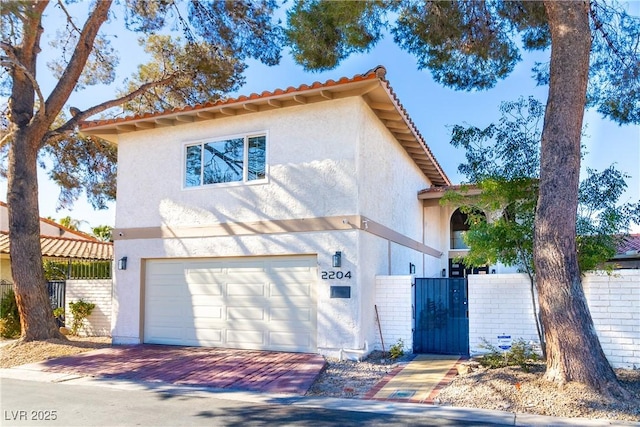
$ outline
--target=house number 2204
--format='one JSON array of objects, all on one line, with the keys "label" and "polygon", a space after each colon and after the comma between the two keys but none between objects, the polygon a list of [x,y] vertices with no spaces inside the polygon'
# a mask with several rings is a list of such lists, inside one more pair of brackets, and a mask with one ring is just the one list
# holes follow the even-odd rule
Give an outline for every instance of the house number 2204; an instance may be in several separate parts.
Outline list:
[{"label": "house number 2204", "polygon": [[321,278],[324,280],[328,280],[337,279],[339,280],[344,279],[351,279],[352,276],[350,271],[345,272],[339,271],[322,271],[321,274]]}]

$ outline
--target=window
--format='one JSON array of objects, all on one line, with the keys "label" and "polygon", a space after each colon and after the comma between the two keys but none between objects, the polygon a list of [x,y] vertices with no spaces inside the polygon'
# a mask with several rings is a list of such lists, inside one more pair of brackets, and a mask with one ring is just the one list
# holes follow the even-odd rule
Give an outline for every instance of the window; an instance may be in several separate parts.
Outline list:
[{"label": "window", "polygon": [[257,135],[231,138],[202,143],[187,145],[185,155],[185,187],[195,187],[214,184],[237,182],[246,182],[265,179],[266,175],[266,135]]}]

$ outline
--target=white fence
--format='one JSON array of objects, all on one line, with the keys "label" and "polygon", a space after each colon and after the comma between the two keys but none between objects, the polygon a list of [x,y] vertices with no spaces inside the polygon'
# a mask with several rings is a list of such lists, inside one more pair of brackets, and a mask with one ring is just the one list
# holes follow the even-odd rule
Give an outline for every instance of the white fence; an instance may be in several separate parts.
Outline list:
[{"label": "white fence", "polygon": [[68,328],[72,326],[73,317],[69,308],[70,302],[76,302],[81,299],[85,302],[92,303],[96,305],[91,315],[83,322],[83,327],[79,330],[79,335],[84,336],[110,336],[111,332],[112,292],[112,279],[88,279],[84,280],[66,280],[66,292],[65,323]]},{"label": "white fence", "polygon": [[[590,273],[583,277],[582,283],[595,327],[605,354],[613,367],[640,368],[640,270],[617,270],[610,276],[604,273]],[[497,346],[498,335],[508,335],[515,339],[538,342],[532,308],[528,276],[521,274],[496,274],[491,275],[469,275],[469,321],[470,347],[472,355],[481,351],[479,347],[482,337]]]}]

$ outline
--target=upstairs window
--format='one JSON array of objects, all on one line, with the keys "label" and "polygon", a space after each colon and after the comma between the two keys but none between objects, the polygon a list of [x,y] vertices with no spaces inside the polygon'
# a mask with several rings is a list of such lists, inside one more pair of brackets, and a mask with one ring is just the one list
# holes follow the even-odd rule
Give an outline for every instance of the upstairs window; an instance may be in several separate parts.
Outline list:
[{"label": "upstairs window", "polygon": [[247,182],[261,180],[266,178],[266,135],[254,135],[250,136],[237,137],[195,144],[188,144],[185,149],[185,178],[184,185],[188,188],[214,184],[238,182]]}]

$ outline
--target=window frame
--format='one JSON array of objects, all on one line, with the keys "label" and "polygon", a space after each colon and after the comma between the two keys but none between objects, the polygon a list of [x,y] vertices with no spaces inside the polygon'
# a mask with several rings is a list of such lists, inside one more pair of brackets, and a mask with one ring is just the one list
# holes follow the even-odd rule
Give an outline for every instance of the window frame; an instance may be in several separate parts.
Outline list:
[{"label": "window frame", "polygon": [[[269,133],[266,131],[257,131],[235,134],[225,135],[212,138],[204,138],[183,142],[181,160],[182,164],[181,183],[182,190],[193,190],[216,187],[224,187],[241,186],[261,184],[268,182],[269,174]],[[204,157],[204,148],[205,144],[219,142],[234,139],[243,139],[242,170],[242,179],[237,181],[225,182],[221,182],[205,184],[202,164]],[[249,180],[249,170],[248,166],[249,154],[249,139],[258,137],[265,137],[264,162],[264,178]],[[188,147],[193,147],[199,145],[201,154],[200,163],[200,184],[192,186],[187,186],[187,153]]]}]

